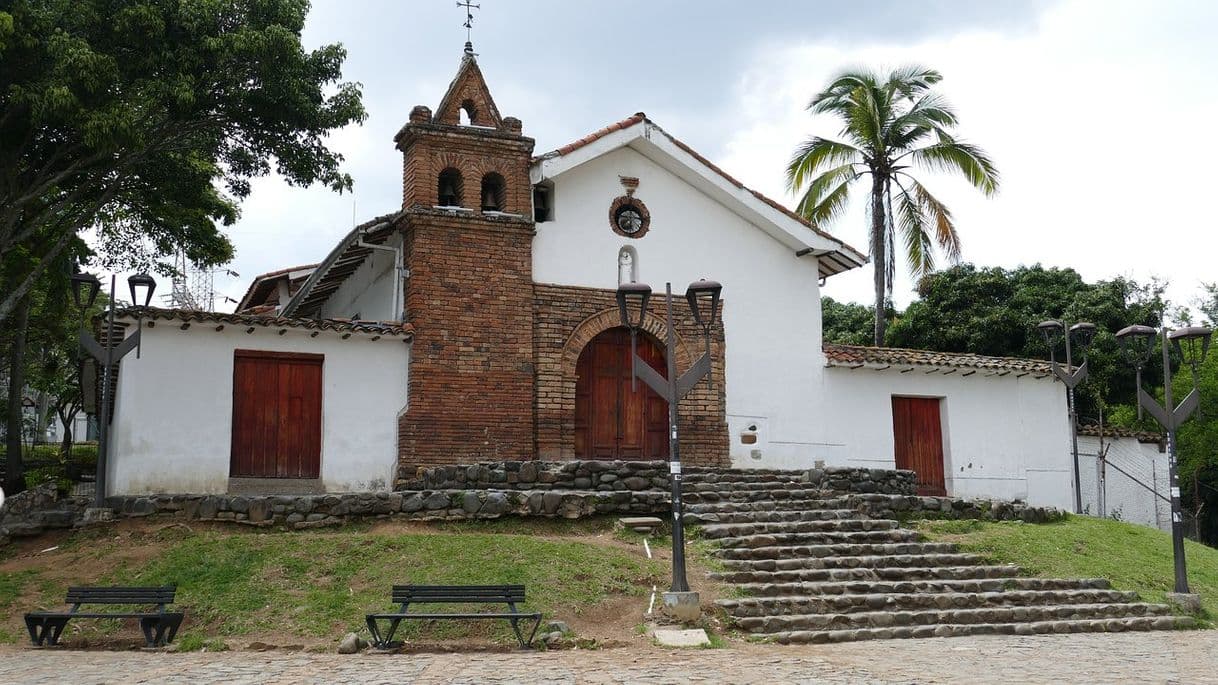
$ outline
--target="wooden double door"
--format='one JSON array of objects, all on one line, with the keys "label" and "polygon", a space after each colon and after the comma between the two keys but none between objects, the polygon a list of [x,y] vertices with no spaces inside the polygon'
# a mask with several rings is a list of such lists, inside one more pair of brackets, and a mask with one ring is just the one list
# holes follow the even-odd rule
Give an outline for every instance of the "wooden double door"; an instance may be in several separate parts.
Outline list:
[{"label": "wooden double door", "polygon": [[322,373],[323,355],[242,350],[236,350],[234,358],[233,415],[230,477],[315,479],[319,477],[322,428]]},{"label": "wooden double door", "polygon": [[892,397],[892,405],[896,469],[913,470],[917,475],[917,491],[919,495],[936,496],[945,496],[944,454],[940,408],[942,400],[935,398]]},{"label": "wooden double door", "polygon": [[[666,459],[668,455],[668,403],[639,379],[632,390],[631,375],[631,346],[629,329],[621,327],[603,331],[586,345],[579,358],[576,371],[575,432],[575,453],[577,458],[612,459]],[[637,342],[639,356],[663,376],[667,376],[664,352],[654,338],[639,332]]]}]

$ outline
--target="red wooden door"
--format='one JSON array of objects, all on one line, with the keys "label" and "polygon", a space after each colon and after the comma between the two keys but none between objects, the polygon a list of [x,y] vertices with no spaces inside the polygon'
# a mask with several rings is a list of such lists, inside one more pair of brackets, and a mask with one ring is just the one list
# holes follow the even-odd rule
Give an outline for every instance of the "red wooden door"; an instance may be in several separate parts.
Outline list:
[{"label": "red wooden door", "polygon": [[944,459],[940,408],[941,400],[933,398],[892,397],[892,405],[896,468],[916,471],[918,479],[918,495],[946,496],[944,470]]},{"label": "red wooden door", "polygon": [[322,355],[236,350],[234,360],[233,418],[230,475],[234,477],[295,478],[319,478],[321,443]]},{"label": "red wooden door", "polygon": [[[668,457],[668,404],[640,380],[635,391],[631,388],[630,335],[626,328],[614,328],[601,333],[586,345],[577,363],[575,434],[575,454],[579,458],[614,459],[662,459]],[[662,375],[666,376],[664,352],[650,337],[640,334],[638,338],[638,354]]]}]

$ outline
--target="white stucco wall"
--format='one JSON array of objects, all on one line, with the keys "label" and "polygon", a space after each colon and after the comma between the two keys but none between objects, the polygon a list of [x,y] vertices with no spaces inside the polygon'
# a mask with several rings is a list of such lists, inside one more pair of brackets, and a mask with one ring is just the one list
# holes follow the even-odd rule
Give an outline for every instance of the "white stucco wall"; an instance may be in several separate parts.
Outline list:
[{"label": "white stucco wall", "polygon": [[396,417],[406,405],[409,345],[399,338],[385,338],[375,341],[359,333],[343,341],[337,331],[322,331],[313,339],[309,330],[291,329],[279,336],[277,329],[260,327],[247,334],[244,327],[230,325],[218,333],[215,324],[196,324],[183,331],[175,321],[159,321],[154,328],[144,328],[141,357],[131,354],[123,359],[116,396],[112,449],[108,472],[110,494],[176,493],[226,493],[228,486],[232,428],[234,350],[241,349],[324,354],[323,370],[321,481],[327,491],[385,490],[392,487],[397,457]]},{"label": "white stucco wall", "polygon": [[[401,257],[388,249],[374,249],[364,261],[325,302],[320,311],[320,318],[353,318],[358,314],[359,319],[369,321],[392,321],[401,319],[400,306],[397,302],[398,290],[395,286],[397,260]],[[401,247],[401,237],[397,234],[386,243],[387,247]]]},{"label": "white stucco wall", "polygon": [[[620,148],[555,177],[553,200],[555,221],[537,224],[533,250],[533,275],[536,282],[612,289],[618,287],[617,257],[622,246],[632,246],[638,255],[638,277],[662,297],[665,281],[672,282],[675,295],[683,298],[688,283],[703,277],[723,282],[724,320],[727,353],[726,374],[727,416],[733,431],[749,420],[765,426],[759,441],[765,440],[775,455],[793,461],[817,441],[817,426],[808,412],[820,387],[821,368],[812,350],[819,349],[821,337],[818,271],[815,257],[798,258],[791,249],[632,148]],[[645,203],[652,217],[649,231],[640,239],[625,238],[610,230],[608,212],[613,199],[625,193],[618,176],[632,176],[641,179],[635,197]],[[662,311],[662,299],[653,299],[653,313]],[[675,306],[687,307],[682,298]]]},{"label": "white stucco wall", "polygon": [[1098,437],[1080,435],[1079,441],[1081,493],[1084,513],[1096,516],[1104,516],[1170,531],[1171,522],[1170,505],[1134,481],[1130,476],[1153,488],[1164,497],[1170,497],[1170,485],[1167,454],[1160,451],[1157,443],[1142,443],[1133,438],[1105,438],[1107,466],[1104,479],[1106,507],[1101,511],[1099,499],[1099,464],[1100,442]]},{"label": "white stucco wall", "polygon": [[1073,510],[1072,463],[1065,395],[1060,384],[1046,378],[984,375],[984,370],[966,377],[959,372],[948,375],[917,369],[903,374],[897,367],[886,369],[827,367],[818,403],[817,424],[823,427],[824,442],[810,452],[826,463],[891,468],[896,466],[891,398],[895,396],[941,398],[946,488],[950,496],[1015,499]]}]

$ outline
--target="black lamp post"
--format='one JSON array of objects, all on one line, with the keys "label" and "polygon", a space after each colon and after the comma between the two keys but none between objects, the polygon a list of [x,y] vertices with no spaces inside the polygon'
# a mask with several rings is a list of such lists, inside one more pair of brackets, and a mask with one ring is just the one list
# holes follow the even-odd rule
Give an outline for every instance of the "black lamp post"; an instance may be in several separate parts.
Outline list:
[{"label": "black lamp post", "polygon": [[616,296],[623,325],[630,329],[632,345],[632,390],[636,378],[640,378],[654,391],[668,402],[669,422],[670,477],[672,490],[673,543],[673,577],[670,592],[689,593],[684,550],[683,513],[681,494],[682,473],[679,452],[678,427],[678,403],[712,368],[710,353],[710,332],[717,318],[722,286],[714,281],[701,280],[688,285],[686,297],[696,323],[702,328],[705,340],[705,353],[679,378],[675,368],[675,353],[676,343],[672,310],[673,304],[671,283],[666,283],[666,350],[667,378],[661,376],[645,361],[637,355],[637,333],[644,323],[648,304],[652,292],[649,286],[639,283],[626,283],[619,286]]},{"label": "black lamp post", "polygon": [[[1086,353],[1096,334],[1096,325],[1086,322],[1079,322],[1067,328],[1061,321],[1049,320],[1040,322],[1037,327],[1050,351],[1052,370],[1067,388],[1068,409],[1071,429],[1075,500],[1075,513],[1082,513],[1082,505],[1077,430],[1077,413],[1074,394],[1075,388],[1085,380],[1088,376]],[[1056,361],[1056,349],[1064,337],[1066,360],[1066,369],[1061,368]],[[1073,365],[1073,345],[1079,346],[1083,354],[1083,363],[1076,369]]]},{"label": "black lamp post", "polygon": [[[110,277],[110,296],[107,305],[107,327],[104,343],[100,343],[85,327],[85,314],[94,304],[101,285],[99,279],[92,274],[78,273],[71,277],[73,302],[81,310],[82,322],[79,336],[81,345],[88,354],[98,361],[102,368],[102,398],[100,410],[97,470],[95,484],[95,507],[103,508],[106,495],[106,472],[108,461],[110,410],[112,402],[112,370],[120,359],[139,345],[142,327],[142,316],[134,333],[121,341],[114,340],[114,323],[116,307],[115,294],[115,276]],[[150,303],[156,284],[154,279],[145,272],[128,277],[132,305],[146,308]]]},{"label": "black lamp post", "polygon": [[[1200,395],[1197,383],[1197,367],[1204,362],[1210,343],[1212,330],[1200,327],[1190,327],[1169,331],[1163,323],[1161,314],[1161,331],[1142,325],[1129,326],[1118,332],[1116,336],[1127,359],[1136,367],[1139,409],[1148,412],[1168,431],[1168,457],[1175,584],[1175,593],[1189,594],[1183,539],[1182,514],[1177,467],[1176,430],[1199,407]],[[1142,387],[1141,372],[1153,351],[1154,341],[1161,334],[1165,401],[1162,405]],[[1193,389],[1178,406],[1173,403],[1169,341],[1184,362],[1193,369]]]}]

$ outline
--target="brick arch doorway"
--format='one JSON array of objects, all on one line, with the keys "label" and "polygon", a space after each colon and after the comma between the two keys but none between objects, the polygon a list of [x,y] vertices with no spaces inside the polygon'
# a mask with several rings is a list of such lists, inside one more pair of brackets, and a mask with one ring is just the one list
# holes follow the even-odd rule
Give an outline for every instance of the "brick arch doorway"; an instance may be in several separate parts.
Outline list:
[{"label": "brick arch doorway", "polygon": [[[630,361],[631,347],[629,330],[623,326],[604,330],[591,339],[581,352],[576,367],[575,426],[575,457],[586,459],[666,459],[668,455],[668,403],[640,380],[632,391]],[[662,346],[649,334],[639,331],[637,344],[639,356],[662,375],[666,377],[666,361]]]}]

